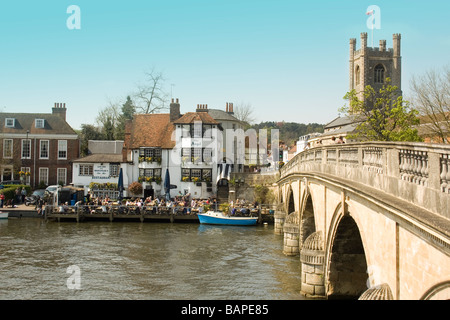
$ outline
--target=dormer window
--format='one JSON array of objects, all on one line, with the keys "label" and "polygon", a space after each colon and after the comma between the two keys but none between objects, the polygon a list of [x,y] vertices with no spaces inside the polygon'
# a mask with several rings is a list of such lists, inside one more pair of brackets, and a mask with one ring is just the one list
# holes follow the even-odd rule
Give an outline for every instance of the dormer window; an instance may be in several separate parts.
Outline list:
[{"label": "dormer window", "polygon": [[44,128],[45,124],[45,119],[35,119],[35,128]]},{"label": "dormer window", "polygon": [[16,127],[15,126],[15,119],[13,118],[6,118],[5,121],[5,127],[12,128]]}]

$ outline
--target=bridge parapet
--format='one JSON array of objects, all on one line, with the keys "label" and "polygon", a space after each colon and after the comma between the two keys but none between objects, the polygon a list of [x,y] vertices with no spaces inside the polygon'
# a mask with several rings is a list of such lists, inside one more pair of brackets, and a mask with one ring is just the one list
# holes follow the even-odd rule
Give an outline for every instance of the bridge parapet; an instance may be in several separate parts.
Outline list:
[{"label": "bridge parapet", "polygon": [[298,173],[304,173],[325,175],[365,185],[384,192],[450,219],[450,145],[400,142],[363,142],[359,143],[329,145],[310,149],[299,153],[280,170],[280,181]]}]

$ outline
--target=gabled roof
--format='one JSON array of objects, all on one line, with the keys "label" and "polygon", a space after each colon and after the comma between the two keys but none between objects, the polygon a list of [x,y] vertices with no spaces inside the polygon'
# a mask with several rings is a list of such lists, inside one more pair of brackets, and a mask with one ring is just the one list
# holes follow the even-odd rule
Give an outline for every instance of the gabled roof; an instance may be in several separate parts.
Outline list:
[{"label": "gabled roof", "polygon": [[208,114],[214,119],[216,120],[233,121],[238,122],[242,122],[236,118],[233,114],[231,114],[219,109],[207,109]]},{"label": "gabled roof", "polygon": [[204,124],[219,125],[219,122],[218,122],[211,117],[207,112],[187,112],[178,119],[174,121],[174,124],[190,124],[195,122],[196,121],[200,121]]},{"label": "gabled roof", "polygon": [[339,116],[324,126],[324,129],[327,129],[335,127],[343,126],[354,123],[356,121],[352,118],[347,116],[341,117]]},{"label": "gabled roof", "polygon": [[[0,113],[0,132],[5,134],[10,133],[17,133],[26,134],[27,130],[29,134],[56,134],[77,135],[73,128],[60,116],[55,114],[37,113]],[[44,128],[36,128],[35,123],[36,119],[45,119]],[[14,127],[5,127],[5,121],[7,118],[11,118],[15,119],[14,123]]]},{"label": "gabled roof", "polygon": [[172,134],[175,128],[174,124],[170,122],[170,114],[136,114],[133,119],[131,124],[126,127],[130,129],[129,136],[125,142],[127,148],[132,149],[143,147],[159,147],[165,149],[172,149],[175,145],[175,141],[172,141]]},{"label": "gabled roof", "polygon": [[98,153],[100,154],[95,154],[74,160],[73,162],[78,163],[118,163],[123,162],[123,158],[122,154],[102,154]]}]

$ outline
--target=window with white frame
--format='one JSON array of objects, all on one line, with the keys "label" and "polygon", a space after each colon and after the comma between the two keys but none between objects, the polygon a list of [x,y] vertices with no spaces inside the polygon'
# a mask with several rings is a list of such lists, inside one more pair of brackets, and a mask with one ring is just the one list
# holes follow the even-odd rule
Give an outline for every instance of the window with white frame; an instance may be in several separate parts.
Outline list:
[{"label": "window with white frame", "polygon": [[45,119],[35,119],[35,128],[44,128],[45,124]]},{"label": "window with white frame", "polygon": [[15,127],[15,119],[13,118],[6,118],[5,121],[5,127],[11,128]]},{"label": "window with white frame", "polygon": [[120,166],[119,164],[110,164],[110,177],[117,177],[119,176]]},{"label": "window with white frame", "polygon": [[13,140],[11,139],[4,139],[3,142],[3,158],[10,159],[13,157]]},{"label": "window with white frame", "polygon": [[67,140],[58,140],[58,159],[67,159]]},{"label": "window with white frame", "polygon": [[202,160],[202,149],[200,148],[192,148],[192,162],[194,163],[201,162]]},{"label": "window with white frame", "polygon": [[93,165],[91,164],[80,164],[79,167],[79,176],[92,176],[93,174]]},{"label": "window with white frame", "polygon": [[42,159],[49,159],[49,140],[41,140],[40,143],[40,153],[39,158]]},{"label": "window with white frame", "polygon": [[67,175],[67,169],[65,168],[57,168],[57,183],[61,185],[66,185]]},{"label": "window with white frame", "polygon": [[204,162],[208,162],[208,163],[212,162],[212,148],[204,148],[203,151],[203,160]]},{"label": "window with white frame", "polygon": [[22,159],[31,159],[31,140],[29,139],[22,139]]},{"label": "window with white frame", "polygon": [[43,183],[44,185],[48,185],[48,168],[39,168],[39,183]]}]

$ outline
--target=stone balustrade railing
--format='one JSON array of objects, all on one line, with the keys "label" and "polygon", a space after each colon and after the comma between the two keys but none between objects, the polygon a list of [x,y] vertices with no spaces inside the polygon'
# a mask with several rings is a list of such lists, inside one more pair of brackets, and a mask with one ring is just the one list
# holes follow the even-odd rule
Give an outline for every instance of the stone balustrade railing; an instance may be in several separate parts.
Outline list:
[{"label": "stone balustrade railing", "polygon": [[450,145],[436,144],[397,142],[366,142],[324,146],[310,149],[297,154],[293,159],[286,163],[280,171],[280,180],[290,175],[302,172],[317,173],[324,173],[356,182],[378,189],[396,197],[410,202],[434,213],[450,218]]}]

